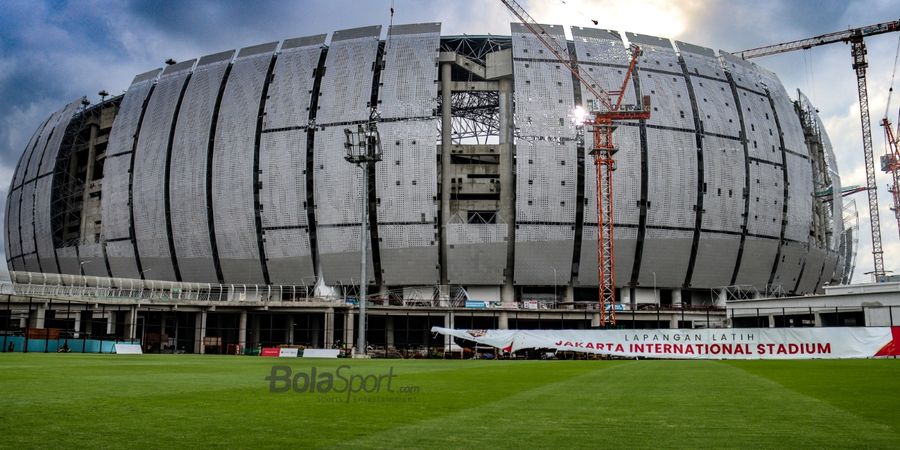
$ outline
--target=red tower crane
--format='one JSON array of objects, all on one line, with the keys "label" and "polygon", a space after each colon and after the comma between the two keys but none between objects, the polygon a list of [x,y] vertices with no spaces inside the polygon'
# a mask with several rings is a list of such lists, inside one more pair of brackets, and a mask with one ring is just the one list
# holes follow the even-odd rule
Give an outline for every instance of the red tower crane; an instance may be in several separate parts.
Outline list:
[{"label": "red tower crane", "polygon": [[[616,313],[614,245],[614,223],[612,174],[615,169],[614,155],[617,151],[613,139],[613,133],[616,128],[615,121],[630,120],[647,120],[650,116],[650,96],[644,96],[641,105],[622,105],[623,98],[637,60],[641,53],[640,47],[631,45],[631,59],[624,79],[618,91],[607,91],[601,88],[602,84],[594,79],[587,73],[583,73],[578,70],[576,61],[567,57],[567,51],[514,0],[500,0],[540,41],[583,85],[601,103],[600,108],[591,112],[593,118],[589,123],[593,136],[591,153],[593,157],[596,173],[596,195],[598,222],[597,256],[598,264],[598,283],[600,314],[600,326],[616,325]],[[613,103],[612,96],[617,97]]]},{"label": "red tower crane", "polygon": [[894,131],[888,118],[884,117],[881,124],[884,129],[887,148],[886,154],[882,156],[881,163],[883,172],[891,173],[893,183],[889,185],[888,190],[892,195],[893,201],[893,207],[891,208],[897,221],[898,230],[900,230],[900,152],[898,140],[900,137],[900,117],[898,117],[898,129]]}]

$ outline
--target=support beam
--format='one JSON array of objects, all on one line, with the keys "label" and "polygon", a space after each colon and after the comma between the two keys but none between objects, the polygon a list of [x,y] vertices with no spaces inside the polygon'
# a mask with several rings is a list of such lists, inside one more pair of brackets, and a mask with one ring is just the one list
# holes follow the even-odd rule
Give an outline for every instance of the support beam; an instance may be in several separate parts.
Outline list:
[{"label": "support beam", "polygon": [[241,310],[239,318],[238,343],[242,352],[246,348],[247,344],[247,310]]},{"label": "support beam", "polygon": [[334,344],[334,326],[335,312],[333,307],[327,307],[324,316],[324,348],[331,348]]}]

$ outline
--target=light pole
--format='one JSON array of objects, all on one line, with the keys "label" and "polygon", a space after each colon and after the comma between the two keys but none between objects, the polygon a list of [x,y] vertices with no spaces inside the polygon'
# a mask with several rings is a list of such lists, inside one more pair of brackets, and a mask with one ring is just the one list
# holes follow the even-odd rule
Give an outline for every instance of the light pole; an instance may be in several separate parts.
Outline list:
[{"label": "light pole", "polygon": [[361,271],[359,289],[359,319],[356,357],[364,357],[366,353],[366,292],[367,282],[366,259],[368,224],[368,174],[375,164],[382,159],[382,151],[380,137],[377,127],[379,115],[376,109],[371,107],[369,120],[364,124],[359,124],[355,131],[349,128],[345,129],[345,160],[356,165],[362,170],[361,202],[360,244],[360,265]]},{"label": "light pole", "polygon": [[87,285],[86,276],[83,268],[84,264],[92,262],[91,260],[87,260],[85,261],[81,261],[80,264],[80,273],[83,279],[84,290],[85,289],[86,291]]}]

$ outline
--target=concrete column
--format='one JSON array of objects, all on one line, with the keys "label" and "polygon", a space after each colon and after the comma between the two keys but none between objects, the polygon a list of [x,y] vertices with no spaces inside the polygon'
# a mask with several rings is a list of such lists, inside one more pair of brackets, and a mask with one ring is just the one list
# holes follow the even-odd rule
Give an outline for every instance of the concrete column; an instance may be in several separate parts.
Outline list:
[{"label": "concrete column", "polygon": [[814,326],[817,327],[822,327],[823,325],[821,314],[818,312],[814,312]]},{"label": "concrete column", "polygon": [[[295,315],[289,314],[286,319],[285,342],[292,345],[294,341]],[[312,325],[309,326],[312,328]]]},{"label": "concrete column", "polygon": [[351,348],[354,346],[355,328],[355,323],[352,309],[348,309],[345,314],[344,329],[344,335],[343,342],[346,344],[350,344]]},{"label": "concrete column", "polygon": [[313,316],[315,320],[310,320],[310,325],[311,345],[315,348],[321,348],[321,340],[318,333],[322,330],[322,323],[319,322],[317,317]]},{"label": "concrete column", "polygon": [[670,313],[671,317],[670,318],[670,322],[669,326],[672,330],[678,328],[678,316],[679,315]]},{"label": "concrete column", "polygon": [[514,158],[513,131],[514,126],[513,113],[513,87],[511,78],[501,78],[499,82],[499,124],[500,162],[499,169],[501,194],[500,199],[500,215],[507,223],[507,253],[506,278],[501,290],[501,301],[505,303],[515,302],[514,273],[515,249],[515,209]]},{"label": "concrete column", "polygon": [[[446,312],[444,320],[444,328],[454,328],[454,323],[453,325],[454,319],[452,312]],[[445,335],[444,342],[445,351],[449,350],[450,346],[452,342],[452,337],[448,335]]]},{"label": "concrete column", "polygon": [[137,309],[134,305],[126,312],[125,319],[125,338],[133,340],[136,339],[137,317]]},{"label": "concrete column", "polygon": [[82,313],[82,319],[84,322],[84,332],[89,338],[92,334],[93,316],[93,310],[87,310]]},{"label": "concrete column", "polygon": [[776,325],[775,320],[775,316],[771,314],[769,315],[768,316],[768,327],[771,328],[775,328]]},{"label": "concrete column", "polygon": [[591,327],[600,327],[600,316],[599,312],[593,314],[591,320]]},{"label": "concrete column", "polygon": [[632,298],[631,293],[631,289],[628,287],[623,287],[620,291],[620,296],[621,298],[617,301],[625,307],[631,309]]},{"label": "concrete column", "polygon": [[725,289],[721,289],[717,294],[715,304],[715,306],[724,308],[726,306],[727,298],[727,294]]},{"label": "concrete column", "polygon": [[450,207],[451,179],[452,175],[451,166],[452,130],[452,116],[451,112],[452,104],[451,96],[452,92],[452,64],[444,61],[441,65],[441,94],[442,98],[441,123],[441,201],[440,205],[441,211],[440,237],[441,253],[441,285],[449,284],[447,272],[448,262],[447,253],[449,248],[447,241],[446,225],[450,218]]},{"label": "concrete column", "polygon": [[682,304],[682,290],[680,289],[672,289],[672,303],[673,307],[680,307]]},{"label": "concrete column", "polygon": [[508,311],[503,310],[499,312],[498,321],[498,329],[502,329],[504,330],[509,328],[508,322],[509,318]]},{"label": "concrete column", "polygon": [[46,311],[46,305],[42,304],[37,304],[34,312],[30,318],[30,328],[44,328],[45,323]]},{"label": "concrete column", "polygon": [[395,334],[394,317],[388,314],[385,318],[385,335],[386,347],[394,347],[395,343]]},{"label": "concrete column", "polygon": [[240,313],[239,320],[238,343],[242,351],[246,348],[247,344],[247,311],[243,309]]},{"label": "concrete column", "polygon": [[73,312],[75,320],[74,321],[74,327],[73,325],[74,330],[73,337],[77,339],[78,338],[80,337],[80,333],[82,317],[82,312],[80,311],[76,311],[74,312]]},{"label": "concrete column", "polygon": [[106,319],[106,335],[110,335],[115,333],[115,325],[118,313],[117,311],[108,311]]},{"label": "concrete column", "polygon": [[324,348],[331,348],[334,343],[334,316],[335,312],[332,307],[328,307],[325,312],[324,317]]},{"label": "concrete column", "polygon": [[563,302],[571,303],[575,301],[574,296],[574,287],[570,285],[565,287]]},{"label": "concrete column", "polygon": [[195,340],[194,353],[203,354],[205,353],[205,346],[203,345],[206,335],[206,326],[207,312],[204,310],[200,310],[195,317]]},{"label": "concrete column", "polygon": [[261,343],[260,326],[260,315],[254,315],[253,319],[251,323],[250,336],[253,338],[250,340],[250,344],[255,346]]}]

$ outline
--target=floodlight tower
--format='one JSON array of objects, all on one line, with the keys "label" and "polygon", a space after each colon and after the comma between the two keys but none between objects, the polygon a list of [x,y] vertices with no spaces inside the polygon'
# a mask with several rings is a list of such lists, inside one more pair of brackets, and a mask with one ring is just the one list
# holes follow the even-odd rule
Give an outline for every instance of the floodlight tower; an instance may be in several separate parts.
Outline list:
[{"label": "floodlight tower", "polygon": [[350,128],[344,129],[345,141],[346,160],[362,169],[362,182],[360,200],[361,213],[360,234],[360,261],[359,312],[356,357],[364,357],[366,353],[366,307],[367,269],[366,265],[367,253],[368,217],[368,175],[370,168],[374,167],[375,163],[382,160],[382,149],[380,135],[377,129],[377,122],[380,117],[374,106],[370,111],[369,120],[364,124],[358,124],[356,130]]}]

